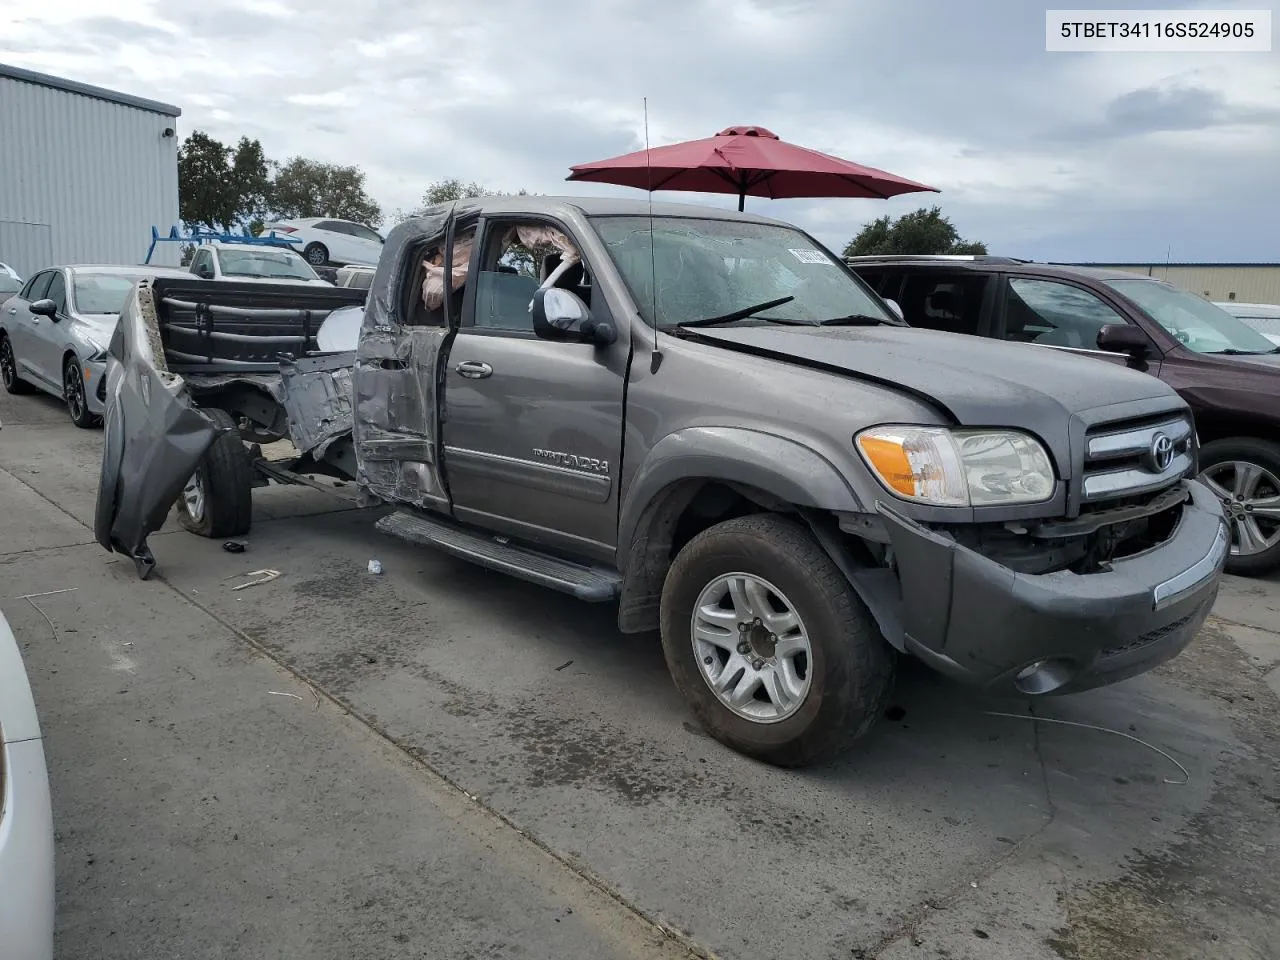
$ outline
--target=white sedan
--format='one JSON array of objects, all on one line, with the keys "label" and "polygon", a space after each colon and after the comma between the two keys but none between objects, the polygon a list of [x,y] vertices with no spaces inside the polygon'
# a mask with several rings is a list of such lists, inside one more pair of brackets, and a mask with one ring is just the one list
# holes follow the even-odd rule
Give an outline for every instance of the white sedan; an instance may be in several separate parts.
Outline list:
[{"label": "white sedan", "polygon": [[52,960],[53,934],[55,907],[53,826],[49,786],[42,736],[21,654],[7,621],[0,614],[0,955],[25,960]]},{"label": "white sedan", "polygon": [[267,244],[236,243],[228,241],[208,241],[195,250],[189,272],[204,279],[247,282],[299,284],[333,286],[329,282],[321,278],[307,261],[302,258],[296,250]]},{"label": "white sedan", "polygon": [[378,232],[362,224],[334,218],[304,218],[270,223],[264,225],[261,236],[273,232],[300,241],[297,247],[308,262],[314,266],[359,264],[376,265],[381,255],[384,239]]}]

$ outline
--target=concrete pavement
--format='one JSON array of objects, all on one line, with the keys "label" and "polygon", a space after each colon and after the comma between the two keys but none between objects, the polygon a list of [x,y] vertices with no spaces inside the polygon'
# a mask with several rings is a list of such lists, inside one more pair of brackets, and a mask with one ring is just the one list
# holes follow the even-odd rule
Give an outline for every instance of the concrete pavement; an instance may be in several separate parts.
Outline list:
[{"label": "concrete pavement", "polygon": [[[696,729],[667,678],[656,638],[617,635],[609,609],[591,607],[378,535],[368,513],[311,489],[258,490],[250,552],[237,556],[173,528],[153,539],[159,574],[145,583],[90,541],[100,435],[75,430],[52,400],[0,398],[0,603],[23,643],[50,749],[59,844],[61,945],[65,956],[648,956],[688,945],[724,957],[1264,958],[1278,955],[1276,844],[1280,585],[1258,581],[1229,582],[1203,637],[1169,667],[1113,688],[1037,704],[1036,715],[1120,730],[1169,752],[1191,776],[1140,743],[1091,729],[1030,721],[1025,702],[984,699],[916,669],[903,677],[891,715],[851,758],[815,771],[764,768],[724,749]],[[284,573],[280,580],[236,593],[227,577],[268,566]],[[61,637],[18,595],[75,586],[42,604]],[[365,572],[371,557],[383,561],[384,577]]]}]

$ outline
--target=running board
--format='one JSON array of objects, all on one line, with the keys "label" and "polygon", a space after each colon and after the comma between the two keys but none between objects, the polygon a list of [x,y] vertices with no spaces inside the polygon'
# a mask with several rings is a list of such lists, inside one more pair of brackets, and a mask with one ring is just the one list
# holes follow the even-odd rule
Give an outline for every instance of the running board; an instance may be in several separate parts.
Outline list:
[{"label": "running board", "polygon": [[516,546],[487,534],[478,533],[448,521],[404,512],[396,512],[377,521],[378,530],[412,543],[434,547],[478,565],[562,592],[588,602],[606,602],[617,598],[621,593],[622,577],[618,572],[606,568],[585,566],[521,546]]}]

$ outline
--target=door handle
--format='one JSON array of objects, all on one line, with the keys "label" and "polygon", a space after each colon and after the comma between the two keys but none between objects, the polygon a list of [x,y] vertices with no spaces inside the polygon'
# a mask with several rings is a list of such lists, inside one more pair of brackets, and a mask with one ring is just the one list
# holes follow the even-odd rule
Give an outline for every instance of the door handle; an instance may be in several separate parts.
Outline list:
[{"label": "door handle", "polygon": [[492,375],[494,369],[488,364],[483,362],[473,361],[461,361],[455,366],[455,371],[463,377],[471,379],[477,379],[486,378]]}]

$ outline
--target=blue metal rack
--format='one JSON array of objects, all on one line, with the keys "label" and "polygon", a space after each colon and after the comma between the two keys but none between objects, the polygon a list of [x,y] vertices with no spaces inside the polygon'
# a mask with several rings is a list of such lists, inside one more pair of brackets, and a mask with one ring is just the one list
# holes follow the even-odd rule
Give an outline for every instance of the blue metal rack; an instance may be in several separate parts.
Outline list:
[{"label": "blue metal rack", "polygon": [[149,264],[158,243],[173,242],[197,245],[211,241],[217,241],[248,245],[270,246],[287,248],[291,245],[301,243],[301,239],[278,235],[274,230],[262,236],[253,236],[246,225],[241,234],[227,233],[197,229],[186,235],[180,234],[177,226],[172,226],[167,236],[162,236],[154,224],[151,229],[151,242],[143,264]]}]

